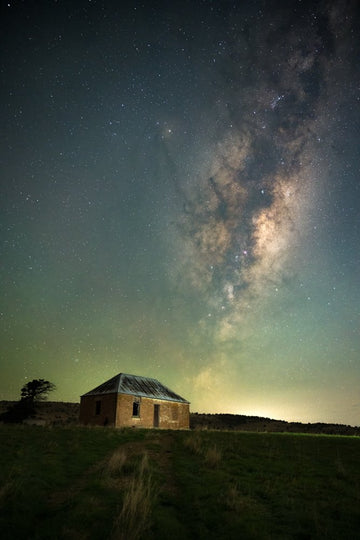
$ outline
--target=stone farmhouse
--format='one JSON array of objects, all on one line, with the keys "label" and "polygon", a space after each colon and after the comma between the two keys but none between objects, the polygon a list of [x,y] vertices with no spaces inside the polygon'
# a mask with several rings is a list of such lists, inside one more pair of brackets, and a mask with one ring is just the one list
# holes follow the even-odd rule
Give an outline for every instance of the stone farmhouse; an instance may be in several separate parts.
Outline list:
[{"label": "stone farmhouse", "polygon": [[189,402],[165,386],[155,379],[122,373],[120,373],[94,389],[81,396],[80,409],[80,422],[84,424],[121,427],[131,427],[177,429],[189,429]]}]

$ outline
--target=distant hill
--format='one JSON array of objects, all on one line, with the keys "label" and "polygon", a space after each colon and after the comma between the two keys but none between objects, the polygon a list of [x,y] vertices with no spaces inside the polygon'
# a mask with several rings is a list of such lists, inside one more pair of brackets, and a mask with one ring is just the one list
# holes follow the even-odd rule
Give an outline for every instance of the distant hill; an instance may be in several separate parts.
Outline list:
[{"label": "distant hill", "polygon": [[[44,402],[38,402],[36,406],[36,416],[26,421],[26,423],[41,425],[73,425],[78,423],[79,419],[79,414],[80,404],[78,403],[62,402],[42,401]],[[17,402],[13,401],[0,401],[0,414],[6,411],[8,407]]]},{"label": "distant hill", "polygon": [[[250,416],[231,414],[216,414],[196,413],[190,413],[190,428],[194,430],[230,430],[260,432],[279,432],[300,433],[341,435],[360,436],[360,427],[355,427],[341,424],[311,423],[289,422],[254,416]],[[27,423],[42,425],[76,425],[79,420],[79,415],[80,403],[43,401],[37,404],[37,411],[35,417],[27,421]],[[11,401],[0,401],[0,414],[15,402]]]},{"label": "distant hill", "polygon": [[355,435],[360,436],[360,427],[356,427],[340,424],[316,423],[311,423],[289,422],[254,416],[250,416],[230,414],[207,414],[191,413],[190,424],[191,429],[240,430],[242,431],[273,432],[306,433],[319,434],[349,435]]}]

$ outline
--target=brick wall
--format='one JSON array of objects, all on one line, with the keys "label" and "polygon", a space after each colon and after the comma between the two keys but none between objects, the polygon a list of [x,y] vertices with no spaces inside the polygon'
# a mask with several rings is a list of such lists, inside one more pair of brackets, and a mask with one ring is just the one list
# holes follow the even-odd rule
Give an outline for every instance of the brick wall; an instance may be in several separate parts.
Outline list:
[{"label": "brick wall", "polygon": [[115,417],[117,394],[109,394],[85,396],[81,396],[80,409],[80,422],[86,425],[88,424],[95,425],[115,425]]},{"label": "brick wall", "polygon": [[[143,397],[139,398],[129,395],[119,394],[117,403],[116,424],[117,427],[129,426],[138,427],[154,427],[154,413],[155,405],[158,405],[158,418],[159,422],[157,427],[165,429],[189,429],[189,404],[186,403],[174,402]],[[133,405],[134,399],[139,399],[139,417],[133,416]]]},{"label": "brick wall", "polygon": [[[120,427],[143,427],[148,428],[157,427],[165,429],[189,429],[189,404],[185,403],[168,401],[142,397],[140,398],[131,395],[119,394],[120,395],[115,394],[109,394],[85,396],[81,397],[80,410],[80,422],[84,424],[97,425],[101,426],[106,425]],[[134,400],[139,402],[139,416],[133,416],[134,411],[133,406]],[[158,405],[158,426],[154,426],[154,415],[155,405]]]}]

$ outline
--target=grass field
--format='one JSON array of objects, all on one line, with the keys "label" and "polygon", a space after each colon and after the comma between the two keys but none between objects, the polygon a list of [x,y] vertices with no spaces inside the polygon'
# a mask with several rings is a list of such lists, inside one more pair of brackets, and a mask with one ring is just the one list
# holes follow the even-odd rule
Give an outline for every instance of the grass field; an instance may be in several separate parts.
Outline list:
[{"label": "grass field", "polygon": [[1,539],[124,539],[170,540],[193,539],[308,539],[313,538],[358,539],[360,527],[360,438],[348,437],[215,431],[179,432],[144,430],[118,430],[107,428],[10,426],[2,425],[0,429],[0,533]]}]

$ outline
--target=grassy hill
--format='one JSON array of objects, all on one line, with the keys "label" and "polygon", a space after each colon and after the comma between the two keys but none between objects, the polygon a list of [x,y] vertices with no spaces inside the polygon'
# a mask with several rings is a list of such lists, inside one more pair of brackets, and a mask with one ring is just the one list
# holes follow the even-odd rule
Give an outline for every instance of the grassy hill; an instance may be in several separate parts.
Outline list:
[{"label": "grassy hill", "polygon": [[0,430],[0,527],[2,539],[95,539],[144,539],[148,540],[217,539],[320,539],[358,538],[360,523],[360,439],[355,437],[226,431],[170,431],[52,426],[1,425]]}]

